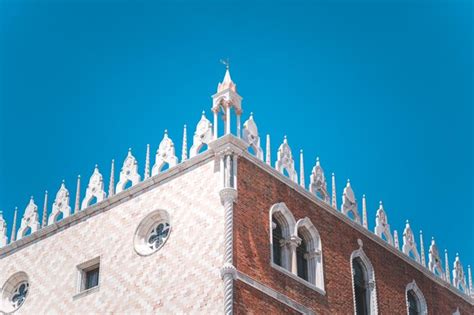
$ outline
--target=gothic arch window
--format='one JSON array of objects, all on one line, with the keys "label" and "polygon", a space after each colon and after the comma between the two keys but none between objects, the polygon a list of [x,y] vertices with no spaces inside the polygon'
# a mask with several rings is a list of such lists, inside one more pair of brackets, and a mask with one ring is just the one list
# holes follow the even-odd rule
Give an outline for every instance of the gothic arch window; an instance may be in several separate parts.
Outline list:
[{"label": "gothic arch window", "polygon": [[272,263],[280,266],[289,271],[291,270],[291,251],[288,243],[294,230],[296,223],[293,215],[284,203],[278,203],[271,207],[269,214],[270,229],[271,259]]},{"label": "gothic arch window", "polygon": [[301,278],[321,289],[324,290],[323,260],[320,236],[318,231],[309,218],[299,219],[296,224],[295,233],[301,241],[296,250],[297,275]]},{"label": "gothic arch window", "polygon": [[376,294],[375,275],[373,267],[371,263],[362,248],[362,241],[358,240],[360,248],[352,253],[351,258],[351,263],[354,299],[354,313],[357,315],[371,315],[378,314],[377,298]]},{"label": "gothic arch window", "polygon": [[407,285],[406,289],[407,311],[407,315],[424,315],[428,314],[427,309],[427,305],[424,297],[421,291],[417,286],[415,281],[413,281]]}]

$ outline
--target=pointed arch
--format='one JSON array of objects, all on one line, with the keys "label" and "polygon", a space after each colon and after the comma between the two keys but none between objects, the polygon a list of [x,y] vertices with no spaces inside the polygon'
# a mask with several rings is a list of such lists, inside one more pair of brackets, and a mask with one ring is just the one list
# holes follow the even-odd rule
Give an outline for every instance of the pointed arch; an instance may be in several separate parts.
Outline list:
[{"label": "pointed arch", "polygon": [[306,248],[302,248],[305,252],[304,257],[307,263],[306,265],[307,271],[307,281],[324,291],[323,259],[322,252],[322,246],[320,236],[318,231],[309,218],[305,217],[305,218],[298,220],[295,226],[295,230],[294,234],[301,238]]},{"label": "pointed arch", "polygon": [[406,286],[405,297],[406,295],[407,314],[411,315],[412,314],[417,314],[424,315],[428,314],[426,301],[422,292],[419,288],[414,280]]},{"label": "pointed arch", "polygon": [[[362,308],[366,314],[374,315],[378,314],[378,310],[376,289],[375,274],[373,266],[369,259],[363,250],[362,245],[362,241],[358,240],[360,247],[352,253],[350,258],[352,277],[354,304],[354,314],[361,315],[357,310]],[[357,283],[357,276],[360,276],[362,283]],[[361,303],[365,303],[362,306]]]},{"label": "pointed arch", "polygon": [[[271,258],[272,263],[278,264],[280,260],[280,265],[285,269],[291,271],[291,251],[289,245],[289,241],[297,224],[293,215],[286,205],[285,203],[277,203],[270,208],[269,215],[270,238]],[[275,238],[276,234],[274,236],[274,230],[281,232],[281,238]],[[278,248],[281,256],[277,257],[276,256]],[[278,240],[279,244],[276,243]]]}]

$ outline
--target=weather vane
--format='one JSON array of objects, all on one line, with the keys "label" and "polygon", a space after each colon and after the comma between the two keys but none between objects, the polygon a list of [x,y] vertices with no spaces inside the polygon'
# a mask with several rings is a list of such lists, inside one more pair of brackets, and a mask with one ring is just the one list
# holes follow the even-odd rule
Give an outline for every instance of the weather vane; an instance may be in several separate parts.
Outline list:
[{"label": "weather vane", "polygon": [[226,69],[229,69],[230,65],[230,63],[229,58],[225,58],[227,59],[220,59],[220,62],[226,66]]}]

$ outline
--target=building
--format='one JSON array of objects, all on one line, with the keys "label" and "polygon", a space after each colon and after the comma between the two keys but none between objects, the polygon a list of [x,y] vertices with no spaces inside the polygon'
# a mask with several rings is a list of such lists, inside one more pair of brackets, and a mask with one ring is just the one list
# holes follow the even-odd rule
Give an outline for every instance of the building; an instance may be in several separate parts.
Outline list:
[{"label": "building", "polygon": [[[97,165],[87,183],[85,195],[81,196],[81,177],[77,181],[74,203],[64,181],[60,186],[50,210],[46,193],[41,220],[36,202],[31,197],[17,230],[16,212],[9,243],[5,221],[0,222],[0,258],[1,312],[30,314],[106,313],[301,314],[474,314],[474,293],[470,267],[467,276],[457,255],[451,270],[447,252],[443,263],[434,239],[430,243],[427,261],[421,232],[418,245],[408,220],[400,242],[397,231],[392,231],[382,202],[377,212],[375,232],[367,230],[366,197],[362,197],[361,210],[350,182],[346,183],[338,206],[335,175],[331,176],[331,194],[327,186],[326,176],[318,158],[311,172],[309,187],[305,187],[305,174],[302,151],[300,172],[295,171],[294,158],[287,139],[279,146],[276,161],[272,163],[270,137],[266,137],[265,155],[253,115],[241,126],[242,100],[227,68],[224,79],[213,96],[213,124],[203,113],[196,127],[188,155],[187,132],[185,126],[179,160],[173,142],[165,132],[152,164],[149,145],[143,172],[139,171],[138,162],[129,149],[116,183],[114,160],[112,164],[108,188]],[[219,121],[222,113],[225,134],[219,134]]]}]

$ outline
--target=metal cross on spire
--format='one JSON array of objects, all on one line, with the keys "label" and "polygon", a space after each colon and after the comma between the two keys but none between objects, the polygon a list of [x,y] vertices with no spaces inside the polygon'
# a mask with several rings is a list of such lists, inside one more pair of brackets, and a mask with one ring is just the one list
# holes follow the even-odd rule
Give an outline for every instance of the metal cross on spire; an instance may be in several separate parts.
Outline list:
[{"label": "metal cross on spire", "polygon": [[220,59],[220,62],[225,65],[227,70],[229,69],[230,65],[230,63],[229,58],[225,58],[227,59]]}]

